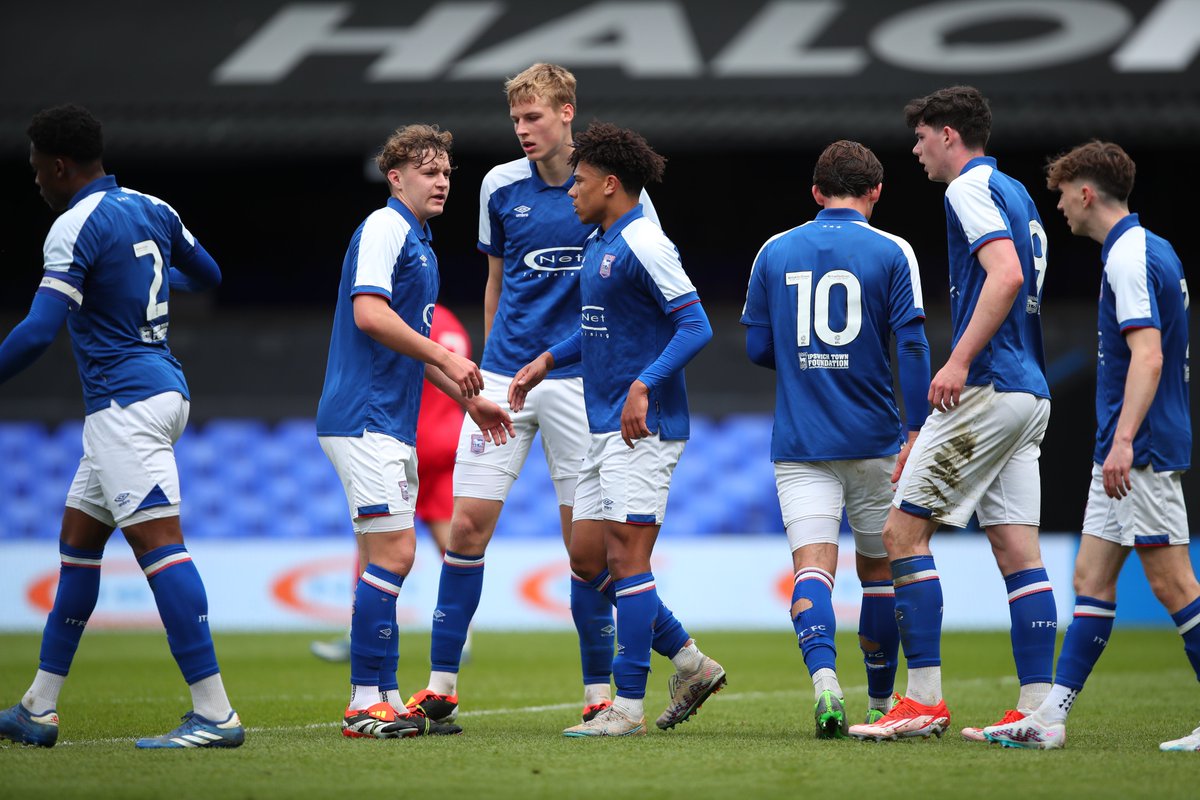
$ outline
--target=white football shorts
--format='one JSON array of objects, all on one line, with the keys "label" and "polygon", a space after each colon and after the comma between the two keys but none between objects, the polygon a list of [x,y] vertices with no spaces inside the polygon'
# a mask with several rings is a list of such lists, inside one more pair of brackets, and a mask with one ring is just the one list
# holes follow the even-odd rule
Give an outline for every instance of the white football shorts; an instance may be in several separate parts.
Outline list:
[{"label": "white football shorts", "polygon": [[981,527],[1010,524],[1040,525],[1040,447],[1050,415],[1050,401],[1027,393],[996,391],[990,386],[966,386],[960,397],[960,404],[950,412],[933,411],[917,437],[898,484],[893,504],[902,510],[954,527],[965,527],[975,511]]},{"label": "white football shorts", "polygon": [[895,455],[883,458],[816,462],[775,462],[775,470],[778,496],[791,550],[817,543],[838,544],[843,507],[854,535],[856,552],[868,558],[885,558],[887,554],[881,535],[892,503],[891,474],[896,462]]},{"label": "white football shorts", "polygon": [[[486,441],[478,426],[467,415],[461,430],[453,479],[453,496],[504,501],[524,464],[535,436],[540,429],[543,448],[559,505],[572,507],[580,466],[590,440],[581,377],[544,380],[528,394],[522,411],[511,414],[514,432],[506,444],[498,446]],[[484,370],[484,396],[508,410],[507,394],[512,377]]]},{"label": "white football shorts", "polygon": [[1130,469],[1131,491],[1121,500],[1108,497],[1104,489],[1102,464],[1093,464],[1092,477],[1082,530],[1083,534],[1092,536],[1126,547],[1142,546],[1185,545],[1189,544],[1189,529],[1181,481],[1183,473],[1179,471],[1154,472],[1150,466]]},{"label": "white football shorts", "polygon": [[318,436],[322,449],[332,463],[344,488],[355,533],[364,534],[400,531],[414,527],[414,514],[419,486],[415,448],[383,433],[367,431],[359,437]]},{"label": "white football shorts", "polygon": [[64,503],[112,527],[130,526],[152,519],[178,516],[180,506],[180,487],[173,446],[185,430],[191,404],[178,392],[166,392],[121,407],[114,400],[109,407],[86,415],[82,434],[84,453]]},{"label": "white football shorts", "polygon": [[662,441],[657,434],[636,441],[632,449],[625,444],[618,432],[591,435],[591,442],[584,460],[575,494],[573,520],[607,520],[638,525],[661,525],[665,514],[671,477],[684,449],[685,440]]}]

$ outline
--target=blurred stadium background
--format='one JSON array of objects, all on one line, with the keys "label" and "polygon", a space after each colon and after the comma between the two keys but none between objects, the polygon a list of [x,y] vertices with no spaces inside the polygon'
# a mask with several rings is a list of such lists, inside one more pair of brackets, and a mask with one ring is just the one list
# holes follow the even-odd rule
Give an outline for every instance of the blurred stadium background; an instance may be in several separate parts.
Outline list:
[{"label": "blurred stadium background", "polygon": [[[1149,228],[1173,241],[1189,272],[1200,257],[1188,187],[1200,164],[1200,1],[1158,0],[699,2],[325,2],[155,3],[133,0],[108,6],[101,17],[87,2],[7,6],[0,36],[0,258],[0,332],[20,321],[40,277],[41,242],[53,219],[31,180],[25,126],[38,108],[67,101],[87,104],[105,123],[107,168],[123,184],[168,200],[223,267],[224,285],[209,296],[172,296],[171,346],[184,365],[192,391],[192,425],[177,449],[184,487],[186,535],[200,549],[262,542],[263,552],[307,553],[318,561],[351,544],[344,496],[312,432],[342,256],[353,228],[386,197],[368,159],[392,128],[411,122],[435,122],[455,133],[456,165],[448,211],[432,223],[443,276],[442,300],[464,320],[480,353],[486,259],[475,250],[479,182],[491,165],[517,157],[501,88],[503,80],[538,59],[565,63],[580,78],[578,129],[598,118],[639,129],[669,161],[665,184],[651,189],[666,232],[675,240],[713,320],[716,338],[687,371],[695,429],[672,488],[663,546],[681,562],[695,536],[730,550],[765,541],[771,571],[788,565],[768,452],[774,376],[746,360],[739,317],[751,261],[764,239],[813,217],[809,175],[820,149],[836,138],[855,138],[874,148],[886,168],[885,191],[872,223],[909,239],[920,258],[935,370],[949,350],[943,187],[928,182],[912,154],[901,110],[906,100],[950,83],[973,82],[990,97],[995,119],[989,151],[1032,191],[1051,241],[1043,314],[1054,411],[1043,452],[1043,528],[1050,532],[1075,532],[1082,516],[1092,451],[1097,244],[1071,237],[1041,176],[1046,157],[1095,136],[1126,146],[1140,168],[1131,204]],[[79,456],[82,403],[65,334],[44,358],[0,390],[0,546],[6,570],[35,577],[56,566],[52,551],[65,492]],[[559,557],[556,510],[537,447],[499,522],[497,544],[539,536],[546,558]],[[1122,593],[1147,599],[1143,622],[1169,622],[1137,581],[1136,564]],[[981,534],[948,534],[981,555],[979,574],[994,575]],[[305,590],[348,599],[349,552],[342,587]],[[0,629],[33,625],[2,611]],[[1191,476],[1185,484],[1194,521],[1198,488]],[[35,590],[14,580],[9,590],[27,599]],[[1069,609],[1069,579],[1062,579],[1059,606]]]}]

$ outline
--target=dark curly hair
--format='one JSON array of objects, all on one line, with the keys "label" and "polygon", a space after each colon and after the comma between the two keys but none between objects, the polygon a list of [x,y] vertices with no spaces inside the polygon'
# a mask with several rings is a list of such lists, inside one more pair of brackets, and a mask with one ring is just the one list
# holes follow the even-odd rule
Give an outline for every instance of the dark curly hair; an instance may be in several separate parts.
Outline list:
[{"label": "dark curly hair", "polygon": [[570,157],[570,163],[573,168],[583,161],[604,173],[616,176],[627,194],[636,197],[648,183],[661,181],[665,169],[666,159],[654,151],[639,133],[604,122],[592,122],[586,130],[574,137],[574,149]]},{"label": "dark curly hair", "polygon": [[884,173],[883,167],[873,152],[865,146],[857,142],[846,140],[841,140],[828,145],[819,158],[813,171],[813,182],[825,197],[863,197],[882,182]]},{"label": "dark curly hair", "polygon": [[924,97],[911,100],[904,109],[906,123],[911,130],[923,123],[932,128],[939,129],[947,126],[957,131],[964,145],[973,149],[983,149],[989,140],[992,117],[989,102],[976,87],[960,85],[942,89]]},{"label": "dark curly hair", "polygon": [[79,163],[91,163],[100,159],[103,152],[103,141],[101,124],[86,108],[72,103],[45,109],[34,115],[27,130],[27,134],[37,151],[57,157],[67,157]]}]

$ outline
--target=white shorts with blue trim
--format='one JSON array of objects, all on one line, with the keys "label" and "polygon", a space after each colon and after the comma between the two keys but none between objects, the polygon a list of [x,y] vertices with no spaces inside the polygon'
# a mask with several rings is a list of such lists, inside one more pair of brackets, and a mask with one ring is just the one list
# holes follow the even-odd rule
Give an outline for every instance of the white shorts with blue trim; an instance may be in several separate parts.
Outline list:
[{"label": "white shorts with blue trim", "polygon": [[1149,466],[1131,469],[1129,474],[1132,488],[1124,498],[1118,500],[1107,496],[1104,487],[1102,465],[1094,463],[1082,530],[1083,534],[1092,536],[1126,547],[1185,545],[1189,544],[1189,528],[1181,481],[1183,473],[1179,471],[1156,472]]},{"label": "white shorts with blue trim", "polygon": [[[529,393],[522,411],[511,414],[514,433],[504,445],[488,443],[478,427],[469,416],[465,418],[461,430],[453,478],[453,496],[504,501],[524,464],[536,435],[540,429],[543,449],[559,505],[572,506],[580,467],[590,439],[583,395],[582,377],[545,380]],[[483,370],[484,396],[508,410],[507,393],[512,377]]]},{"label": "white shorts with blue trim", "polygon": [[1040,449],[1050,414],[1050,400],[1026,393],[996,391],[991,385],[964,387],[958,406],[947,412],[933,410],[916,439],[897,486],[893,505],[909,513],[955,527],[966,527],[975,512],[982,527],[1008,524],[1038,526],[1040,522],[1041,489],[1039,465]]},{"label": "white shorts with blue trim", "polygon": [[591,443],[584,459],[575,493],[573,520],[606,520],[637,525],[661,525],[665,514],[671,477],[684,449],[685,440],[662,441],[657,434],[636,441],[632,449],[625,444],[618,432],[591,435]]},{"label": "white shorts with blue trim", "polygon": [[882,541],[882,533],[892,502],[891,474],[895,466],[896,456],[880,458],[815,462],[775,462],[775,470],[778,496],[790,547],[793,552],[803,546],[820,543],[838,544],[843,507],[853,532],[856,551],[868,558],[885,558],[887,553]]},{"label": "white shorts with blue trim", "polygon": [[108,526],[125,527],[152,519],[179,515],[180,487],[173,446],[185,429],[191,404],[179,393],[172,390],[121,407],[114,400],[109,407],[86,415],[82,436],[84,453],[68,492],[65,504],[83,512]]},{"label": "white shorts with blue trim", "polygon": [[399,531],[414,528],[414,514],[419,486],[415,448],[383,433],[367,431],[358,437],[318,436],[321,447],[333,465],[344,488],[355,533],[362,534]]}]

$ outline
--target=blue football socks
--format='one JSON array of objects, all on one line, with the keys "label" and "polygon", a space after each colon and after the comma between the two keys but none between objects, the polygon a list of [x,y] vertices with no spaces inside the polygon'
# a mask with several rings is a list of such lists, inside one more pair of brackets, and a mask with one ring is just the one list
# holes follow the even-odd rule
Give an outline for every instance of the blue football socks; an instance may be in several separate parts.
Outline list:
[{"label": "blue football socks", "polygon": [[1190,604],[1171,616],[1183,640],[1186,654],[1198,680],[1200,680],[1200,597],[1196,597]]},{"label": "blue football socks", "polygon": [[659,605],[653,574],[648,572],[613,581],[617,598],[618,640],[617,654],[613,662],[613,676],[616,684],[618,696],[633,699],[644,698],[650,663],[650,656],[654,622]]},{"label": "blue football socks", "polygon": [[398,660],[398,635],[396,629],[396,601],[403,582],[402,577],[374,564],[368,564],[357,582],[351,628],[351,683],[356,686],[378,687],[384,668],[393,650]]},{"label": "blue football socks", "polygon": [[579,640],[583,680],[584,685],[599,684],[608,685],[612,670],[615,628],[613,617],[613,606],[605,595],[597,591],[588,582],[572,574],[570,582],[570,602],[571,612]]},{"label": "blue football socks", "polygon": [[869,699],[885,701],[879,705],[886,710],[887,702],[892,696],[897,668],[900,638],[895,616],[896,602],[895,592],[891,581],[866,581],[861,584],[863,593],[859,621],[859,640],[865,664]]},{"label": "blue football socks", "polygon": [[943,599],[940,581],[932,555],[920,555],[891,561],[895,594],[896,618],[908,668],[940,666],[940,641],[943,607]]},{"label": "blue football socks", "polygon": [[219,672],[209,627],[207,599],[203,582],[185,546],[181,544],[170,544],[153,549],[137,559],[146,576],[165,628],[170,650],[186,681],[190,685]]},{"label": "blue football socks", "polygon": [[467,556],[448,551],[444,555],[439,587],[437,605],[433,615],[431,650],[431,669],[436,672],[455,673],[459,671],[463,649],[471,621],[480,601],[483,583],[484,556]]},{"label": "blue football socks", "polygon": [[1057,665],[1056,684],[1078,691],[1082,689],[1088,677],[1110,640],[1116,613],[1116,603],[1080,595],[1076,597],[1073,619],[1065,635]]},{"label": "blue football socks", "polygon": [[811,676],[821,669],[836,670],[836,649],[834,640],[836,621],[832,603],[833,577],[827,571],[814,567],[804,567],[795,574],[792,598],[792,622],[805,663]]},{"label": "blue football socks", "polygon": [[1008,597],[1011,625],[1011,641],[1018,679],[1021,685],[1036,683],[1051,684],[1057,629],[1057,611],[1051,586],[1045,568],[1035,568],[1016,572],[1004,577]]},{"label": "blue football socks", "polygon": [[93,551],[78,549],[60,542],[60,568],[59,581],[53,606],[47,618],[42,637],[39,669],[63,676],[67,675],[87,623],[96,605],[99,591],[103,550]]}]

